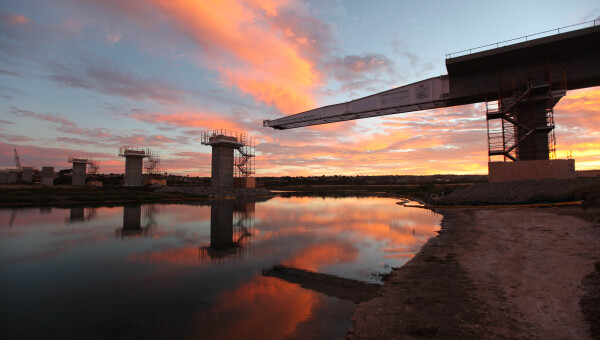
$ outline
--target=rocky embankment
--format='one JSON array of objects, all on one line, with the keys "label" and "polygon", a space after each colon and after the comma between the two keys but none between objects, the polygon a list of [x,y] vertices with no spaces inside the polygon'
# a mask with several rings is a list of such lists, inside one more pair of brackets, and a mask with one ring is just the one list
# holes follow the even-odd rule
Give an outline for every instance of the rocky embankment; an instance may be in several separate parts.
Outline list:
[{"label": "rocky embankment", "polygon": [[458,190],[444,197],[438,197],[434,199],[435,203],[441,205],[460,205],[511,204],[530,203],[553,202],[576,200],[590,199],[589,194],[593,193],[595,187],[600,190],[600,179],[589,179],[563,180],[550,179],[546,180],[527,180],[497,183],[477,183],[467,187]]},{"label": "rocky embankment", "polygon": [[390,275],[376,298],[360,304],[353,318],[354,326],[346,336],[350,339],[419,339],[423,338],[454,339],[599,339],[598,296],[598,271],[600,267],[600,222],[591,217],[598,217],[598,208],[583,209],[579,207],[521,208],[461,208],[436,210],[444,215],[440,235],[430,240],[413,259]]}]

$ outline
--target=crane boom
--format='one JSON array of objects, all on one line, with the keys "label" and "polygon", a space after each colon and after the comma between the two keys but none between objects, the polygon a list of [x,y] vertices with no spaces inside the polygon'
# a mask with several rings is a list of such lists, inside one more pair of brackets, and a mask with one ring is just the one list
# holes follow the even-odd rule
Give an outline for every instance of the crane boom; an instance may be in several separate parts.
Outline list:
[{"label": "crane boom", "polygon": [[14,149],[14,157],[17,170],[20,171],[22,170],[19,157],[16,149]]}]

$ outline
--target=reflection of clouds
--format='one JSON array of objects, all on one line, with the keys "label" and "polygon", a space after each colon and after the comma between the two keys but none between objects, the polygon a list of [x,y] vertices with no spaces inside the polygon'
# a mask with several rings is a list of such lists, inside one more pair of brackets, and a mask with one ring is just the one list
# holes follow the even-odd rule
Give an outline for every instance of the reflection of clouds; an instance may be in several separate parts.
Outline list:
[{"label": "reflection of clouds", "polygon": [[331,264],[336,264],[355,261],[358,256],[358,250],[352,244],[337,242],[333,243],[322,243],[308,246],[295,253],[291,259],[285,260],[281,263],[286,266],[314,271],[318,271],[320,266]]},{"label": "reflection of clouds", "polygon": [[38,261],[51,259],[69,251],[72,248],[78,246],[93,245],[105,242],[107,238],[104,236],[86,236],[80,238],[56,241],[47,245],[42,249],[38,251],[37,250],[29,254],[25,255],[16,256],[3,261],[6,264],[12,264],[33,261]]},{"label": "reflection of clouds", "polygon": [[575,160],[577,170],[588,170],[600,168],[600,87],[569,91],[566,97],[562,98],[560,102],[556,105],[554,112],[556,125],[557,153],[557,158],[565,158],[569,151]]},{"label": "reflection of clouds", "polygon": [[[219,295],[215,307],[199,315],[195,319],[203,338],[226,339],[244,339],[251,335],[253,339],[263,339],[284,338],[294,333],[298,325],[312,316],[314,309],[318,307],[321,297],[316,293],[278,279],[258,276],[232,291],[225,291]],[[232,315],[235,319],[235,325],[231,325]],[[211,325],[211,327],[202,327],[202,325]]]},{"label": "reflection of clouds", "polygon": [[[295,251],[284,260],[287,265],[313,270],[328,264],[354,261],[358,256],[357,249],[374,246],[384,253],[383,258],[404,260],[410,257],[429,238],[436,235],[441,217],[426,210],[405,208],[394,204],[394,200],[385,198],[348,198],[334,202],[308,198],[297,197],[288,199],[274,199],[262,205],[257,210],[257,218],[256,255],[266,246],[287,246]],[[305,245],[302,248],[296,245],[301,242]],[[287,228],[279,228],[284,224]]]},{"label": "reflection of clouds", "polygon": [[191,247],[183,247],[173,248],[163,251],[158,251],[139,254],[131,255],[124,259],[128,262],[147,263],[152,263],[156,264],[161,263],[184,266],[199,266],[204,262],[201,256],[201,250],[196,246]]}]

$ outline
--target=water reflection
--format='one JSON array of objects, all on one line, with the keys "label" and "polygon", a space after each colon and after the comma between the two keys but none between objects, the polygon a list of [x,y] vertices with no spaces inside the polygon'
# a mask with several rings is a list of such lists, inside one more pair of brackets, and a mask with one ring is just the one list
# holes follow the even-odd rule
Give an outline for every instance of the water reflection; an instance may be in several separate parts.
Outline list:
[{"label": "water reflection", "polygon": [[115,234],[116,238],[126,239],[133,238],[140,238],[155,237],[158,233],[157,227],[158,223],[156,216],[160,214],[160,206],[155,204],[148,204],[150,205],[138,206],[123,206],[123,219],[122,228],[115,230]]},{"label": "water reflection", "polygon": [[68,222],[72,223],[77,222],[84,221],[84,208],[82,207],[74,207],[70,209],[70,213],[69,220]]},{"label": "water reflection", "polygon": [[[79,207],[74,207],[70,208],[70,212],[69,217],[64,223],[70,224],[74,223],[87,222],[93,220],[97,216],[96,208],[90,207],[83,207],[77,206]],[[40,213],[42,213],[42,209],[40,209]],[[45,213],[52,213],[49,211]]]},{"label": "water reflection", "polygon": [[234,260],[244,258],[250,251],[250,244],[249,239],[252,235],[252,230],[254,223],[255,203],[234,204],[233,202],[224,202],[211,204],[210,237],[210,245],[200,247],[200,255],[203,260],[209,259],[213,262],[220,262],[225,259]]},{"label": "water reflection", "polygon": [[379,279],[372,274],[403,265],[438,228],[440,217],[425,210],[398,206],[392,198],[336,198],[292,197],[275,198],[265,202],[236,205],[226,201],[210,206],[201,201],[193,205],[149,205],[120,207],[74,208],[0,210],[0,338],[208,338],[341,338],[345,334],[355,307],[353,303],[313,291],[310,282],[295,284],[273,277],[262,277],[262,270],[281,264],[355,280],[378,283]]}]

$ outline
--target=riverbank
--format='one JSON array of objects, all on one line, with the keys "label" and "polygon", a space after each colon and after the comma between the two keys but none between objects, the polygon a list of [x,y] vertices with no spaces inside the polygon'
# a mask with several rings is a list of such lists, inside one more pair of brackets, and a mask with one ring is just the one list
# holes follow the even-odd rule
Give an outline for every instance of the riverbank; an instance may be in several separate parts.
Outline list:
[{"label": "riverbank", "polygon": [[18,186],[10,185],[0,186],[0,207],[54,206],[95,205],[158,203],[166,203],[192,201],[205,201],[224,198],[234,198],[246,200],[252,200],[272,196],[271,192],[265,189],[244,189],[197,187],[174,187],[155,189],[157,188],[138,187],[134,188],[120,187],[62,186],[55,186],[49,187],[45,186],[25,185]]},{"label": "riverbank", "polygon": [[591,337],[590,323],[598,333],[597,307],[598,303],[598,281],[589,278],[600,260],[600,211],[597,207],[584,210],[580,207],[554,208],[447,208],[439,210],[444,216],[439,236],[432,238],[412,260],[389,276],[378,297],[359,305],[353,319],[354,327],[347,333],[350,339],[441,338],[479,339],[483,338],[512,339],[552,338],[557,339],[586,339]]}]

